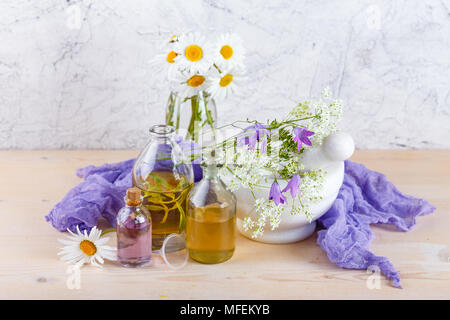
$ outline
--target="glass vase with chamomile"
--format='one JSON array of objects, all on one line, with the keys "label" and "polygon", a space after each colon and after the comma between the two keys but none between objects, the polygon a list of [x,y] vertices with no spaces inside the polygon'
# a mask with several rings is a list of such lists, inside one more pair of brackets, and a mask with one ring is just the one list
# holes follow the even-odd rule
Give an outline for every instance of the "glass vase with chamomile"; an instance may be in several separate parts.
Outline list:
[{"label": "glass vase with chamomile", "polygon": [[[175,128],[165,125],[155,125],[150,130],[150,138],[146,145],[137,158],[132,171],[133,184],[141,190],[143,197],[143,204],[150,212],[153,224],[152,229],[152,244],[153,250],[159,250],[167,236],[172,233],[181,234],[185,231],[187,207],[188,205],[188,194],[193,186],[193,171],[191,163],[186,158],[181,148],[175,140]],[[180,248],[166,248],[166,250],[173,251],[179,250]]]},{"label": "glass vase with chamomile", "polygon": [[199,143],[201,139],[205,139],[205,137],[212,138],[217,120],[216,104],[213,98],[205,91],[200,91],[194,95],[185,97],[175,91],[171,92],[167,103],[166,112],[166,124],[174,127],[177,134],[187,140],[192,140],[197,143]]}]

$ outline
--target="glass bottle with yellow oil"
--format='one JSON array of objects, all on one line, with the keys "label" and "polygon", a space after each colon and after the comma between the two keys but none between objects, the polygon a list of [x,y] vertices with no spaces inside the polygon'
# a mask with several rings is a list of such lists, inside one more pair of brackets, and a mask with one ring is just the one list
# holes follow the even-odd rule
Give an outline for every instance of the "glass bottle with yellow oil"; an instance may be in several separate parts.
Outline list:
[{"label": "glass bottle with yellow oil", "polygon": [[[137,158],[132,171],[133,184],[141,190],[143,197],[143,204],[150,212],[152,220],[152,246],[154,250],[160,249],[166,236],[173,233],[184,233],[186,224],[186,215],[188,207],[188,195],[193,186],[193,171],[191,163],[186,158],[181,148],[175,140],[175,131],[173,127],[164,125],[155,125],[150,130],[150,139],[145,147]],[[183,248],[168,248],[169,251],[175,251]]]},{"label": "glass bottle with yellow oil", "polygon": [[218,176],[218,165],[211,159],[203,163],[203,179],[194,187],[189,196],[189,207],[187,216],[186,233],[186,244],[191,258],[196,261],[208,264],[221,263],[231,258],[235,249],[236,227],[236,199],[233,193],[227,190],[224,184]]}]

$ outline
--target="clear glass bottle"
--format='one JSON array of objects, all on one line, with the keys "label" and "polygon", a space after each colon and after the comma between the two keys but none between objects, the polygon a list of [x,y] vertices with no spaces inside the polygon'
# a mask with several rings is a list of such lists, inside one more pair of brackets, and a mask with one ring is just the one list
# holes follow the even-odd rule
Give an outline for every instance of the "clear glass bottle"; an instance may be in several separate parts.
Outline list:
[{"label": "clear glass bottle", "polygon": [[189,252],[189,256],[194,260],[203,263],[211,264],[224,262],[232,257],[235,248],[236,228],[236,199],[234,194],[227,190],[223,182],[218,176],[218,166],[213,160],[208,160],[204,164],[204,178],[194,187],[189,196],[189,208],[187,217],[186,238],[186,242]]},{"label": "clear glass bottle", "polygon": [[129,188],[126,193],[125,202],[126,205],[118,212],[117,219],[117,254],[118,262],[124,266],[129,267],[138,267],[146,265],[150,262],[152,254],[152,222],[149,211],[142,205],[140,188]]},{"label": "clear glass bottle", "polygon": [[[132,173],[133,180],[133,184],[141,190],[143,197],[143,204],[150,212],[153,224],[152,229],[152,245],[154,250],[160,249],[166,236],[173,233],[183,233],[185,230],[188,201],[188,195],[193,185],[193,171],[191,163],[186,158],[182,150],[175,140],[175,131],[173,127],[164,125],[155,125],[150,130],[150,138],[147,144],[138,157],[134,165]],[[170,248],[175,251],[181,248]]]}]

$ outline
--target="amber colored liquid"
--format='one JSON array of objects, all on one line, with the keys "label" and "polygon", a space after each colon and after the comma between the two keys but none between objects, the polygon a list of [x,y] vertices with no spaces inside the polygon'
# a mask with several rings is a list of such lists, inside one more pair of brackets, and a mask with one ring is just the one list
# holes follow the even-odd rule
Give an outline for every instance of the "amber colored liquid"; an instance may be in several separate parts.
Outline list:
[{"label": "amber colored liquid", "polygon": [[[186,219],[186,215],[188,204],[188,194],[193,185],[184,185],[181,179],[176,179],[173,173],[169,171],[158,171],[152,173],[152,176],[147,179],[148,183],[146,188],[142,186],[137,186],[144,192],[143,205],[148,209],[151,214],[152,222],[152,248],[155,250],[160,249],[165,238],[172,233],[182,233],[185,229]],[[159,183],[153,184],[153,179],[156,175],[163,180],[163,184]],[[156,184],[157,188],[154,188]]]},{"label": "amber colored liquid", "polygon": [[234,252],[236,233],[235,229],[236,219],[234,214],[230,216],[227,212],[223,213],[226,208],[210,207],[203,208],[194,208],[195,212],[187,216],[186,233],[187,237],[186,242],[189,250],[189,254],[192,259],[202,263],[211,264],[223,262],[231,258]]}]

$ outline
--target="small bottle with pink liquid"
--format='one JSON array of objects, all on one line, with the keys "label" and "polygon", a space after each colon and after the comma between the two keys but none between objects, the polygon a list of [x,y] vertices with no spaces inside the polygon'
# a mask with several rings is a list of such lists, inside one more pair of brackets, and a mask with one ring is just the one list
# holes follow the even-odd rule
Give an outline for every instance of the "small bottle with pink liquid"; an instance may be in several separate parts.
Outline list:
[{"label": "small bottle with pink liquid", "polygon": [[126,205],[119,212],[117,216],[117,259],[120,264],[126,267],[141,267],[146,265],[150,262],[152,253],[152,222],[150,212],[142,205],[141,194],[141,190],[135,187],[127,189],[125,200]]}]

